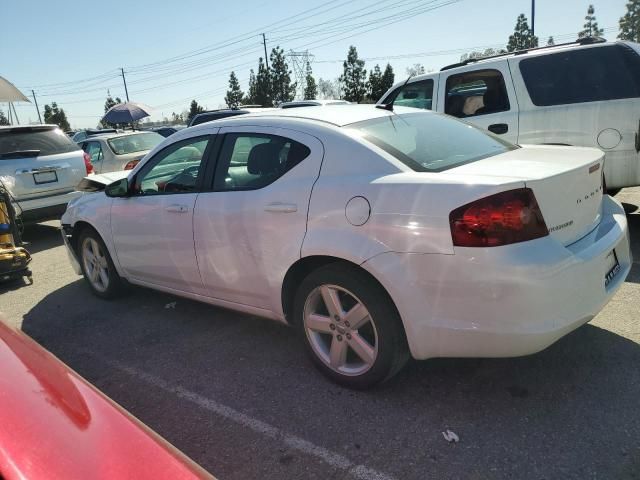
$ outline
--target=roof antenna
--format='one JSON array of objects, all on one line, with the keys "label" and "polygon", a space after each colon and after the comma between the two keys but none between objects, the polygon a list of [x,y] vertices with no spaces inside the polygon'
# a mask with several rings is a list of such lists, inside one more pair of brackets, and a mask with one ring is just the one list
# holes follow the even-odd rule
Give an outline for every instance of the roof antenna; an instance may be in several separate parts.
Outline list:
[{"label": "roof antenna", "polygon": [[[393,101],[389,102],[391,103],[382,104],[378,104],[374,107],[386,110],[395,113],[393,109]],[[414,75],[412,73],[406,80],[400,88],[399,90],[400,90],[406,86],[410,80]]]}]

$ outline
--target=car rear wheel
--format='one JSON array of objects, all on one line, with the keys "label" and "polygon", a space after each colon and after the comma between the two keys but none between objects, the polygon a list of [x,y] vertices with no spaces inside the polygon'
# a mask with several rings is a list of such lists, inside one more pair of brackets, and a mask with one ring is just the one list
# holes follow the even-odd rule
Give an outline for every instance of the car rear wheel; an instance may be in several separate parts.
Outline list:
[{"label": "car rear wheel", "polygon": [[302,283],[296,295],[295,306],[296,323],[302,330],[307,349],[317,367],[332,380],[344,386],[361,389],[368,388],[386,380],[399,371],[409,357],[401,320],[394,305],[382,287],[365,273],[355,268],[340,264],[331,264],[312,272]]},{"label": "car rear wheel", "polygon": [[80,261],[84,277],[87,281],[93,293],[102,298],[112,298],[121,292],[122,282],[114,266],[108,251],[102,240],[96,231],[91,229],[86,229],[81,234],[78,242],[79,247]]}]

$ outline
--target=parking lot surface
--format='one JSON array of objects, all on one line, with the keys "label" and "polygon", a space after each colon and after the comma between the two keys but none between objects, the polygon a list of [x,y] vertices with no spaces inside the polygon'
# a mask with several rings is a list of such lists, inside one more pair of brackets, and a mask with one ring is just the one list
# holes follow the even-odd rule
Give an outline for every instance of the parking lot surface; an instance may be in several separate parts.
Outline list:
[{"label": "parking lot surface", "polygon": [[[0,312],[107,394],[220,479],[264,478],[358,479],[640,479],[640,227],[640,188],[623,190],[618,196],[628,211],[635,262],[628,279],[604,311],[591,322],[536,355],[512,359],[439,359],[412,363],[390,382],[368,392],[355,392],[331,384],[313,368],[296,333],[286,326],[137,287],[122,298],[111,302],[93,297],[82,279],[72,272],[55,222],[30,226],[24,236],[33,255],[34,285],[10,284],[0,286]],[[449,428],[459,436],[459,443],[448,443],[441,433]]]}]

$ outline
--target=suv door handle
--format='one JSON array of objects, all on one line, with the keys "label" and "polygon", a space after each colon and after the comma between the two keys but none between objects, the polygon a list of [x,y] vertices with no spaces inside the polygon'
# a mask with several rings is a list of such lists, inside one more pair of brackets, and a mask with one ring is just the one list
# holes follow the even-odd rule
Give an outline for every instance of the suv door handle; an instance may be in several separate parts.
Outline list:
[{"label": "suv door handle", "polygon": [[180,213],[184,213],[189,211],[189,208],[185,205],[181,205],[176,204],[172,205],[169,205],[164,209],[168,212]]},{"label": "suv door handle", "polygon": [[493,124],[488,126],[488,130],[496,134],[504,134],[508,132],[508,125],[505,123],[500,123],[498,124]]},{"label": "suv door handle", "polygon": [[283,213],[293,213],[297,211],[297,204],[285,203],[275,202],[264,206],[264,210],[268,212]]}]

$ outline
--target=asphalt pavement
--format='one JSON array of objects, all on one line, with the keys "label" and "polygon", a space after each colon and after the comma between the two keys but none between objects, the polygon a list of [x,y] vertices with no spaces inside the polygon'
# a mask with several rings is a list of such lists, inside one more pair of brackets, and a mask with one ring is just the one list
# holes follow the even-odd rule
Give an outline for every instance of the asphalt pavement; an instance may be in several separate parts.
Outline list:
[{"label": "asphalt pavement", "polygon": [[[558,479],[640,479],[640,227],[640,188],[623,190],[618,196],[628,210],[635,262],[629,278],[606,308],[592,321],[538,354],[514,359],[441,359],[410,363],[396,378],[373,390],[358,393],[331,384],[313,368],[296,333],[284,325],[136,287],[124,297],[111,302],[95,298],[81,279],[71,269],[55,222],[31,226],[23,234],[33,255],[34,285],[16,283],[0,286],[0,309],[6,317],[164,437],[220,479]],[[448,443],[441,433],[448,429],[458,434],[459,443]]]}]

